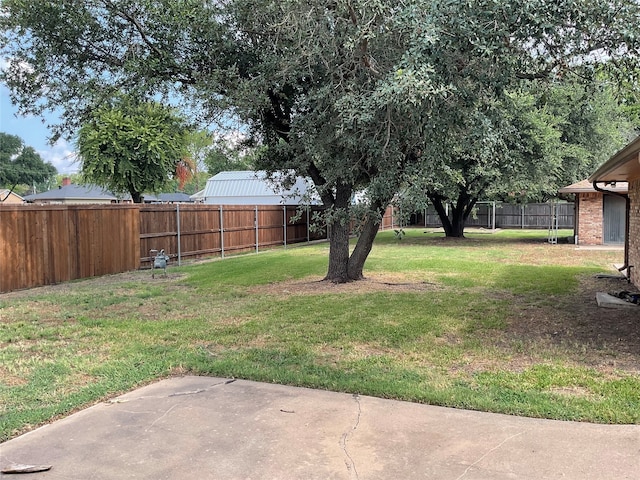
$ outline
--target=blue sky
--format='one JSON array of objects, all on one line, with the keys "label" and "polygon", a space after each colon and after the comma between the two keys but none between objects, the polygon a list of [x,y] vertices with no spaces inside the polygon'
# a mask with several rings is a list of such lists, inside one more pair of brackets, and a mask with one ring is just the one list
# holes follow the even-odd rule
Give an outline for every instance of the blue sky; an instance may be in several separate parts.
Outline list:
[{"label": "blue sky", "polygon": [[53,145],[48,144],[49,131],[45,123],[56,123],[57,119],[54,115],[47,116],[44,123],[40,118],[31,116],[21,117],[16,116],[17,109],[11,102],[8,89],[0,83],[0,131],[10,134],[19,136],[24,141],[25,145],[33,147],[41,156],[45,162],[51,162],[61,174],[77,173],[79,166],[75,159],[73,144],[62,140]]}]

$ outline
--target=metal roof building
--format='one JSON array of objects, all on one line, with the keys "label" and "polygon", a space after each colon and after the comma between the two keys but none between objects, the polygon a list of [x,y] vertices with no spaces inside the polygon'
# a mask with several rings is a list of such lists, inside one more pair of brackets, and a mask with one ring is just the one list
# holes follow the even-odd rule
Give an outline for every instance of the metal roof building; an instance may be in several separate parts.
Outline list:
[{"label": "metal roof building", "polygon": [[[295,185],[287,190],[282,190],[280,186],[270,181],[264,171],[228,171],[219,173],[209,179],[203,193],[204,203],[220,205],[296,205],[309,202],[306,197],[314,192],[313,182],[302,177],[297,177]],[[312,205],[318,201],[311,201]]]}]

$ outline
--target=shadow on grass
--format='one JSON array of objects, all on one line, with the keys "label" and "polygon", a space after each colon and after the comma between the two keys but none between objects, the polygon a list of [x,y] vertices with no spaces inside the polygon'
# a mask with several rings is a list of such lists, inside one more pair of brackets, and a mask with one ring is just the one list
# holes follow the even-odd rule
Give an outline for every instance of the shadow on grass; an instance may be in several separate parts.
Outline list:
[{"label": "shadow on grass", "polygon": [[[439,246],[457,246],[482,248],[501,245],[510,246],[521,244],[533,245],[538,244],[548,244],[548,230],[499,230],[494,231],[488,230],[480,232],[473,230],[466,231],[464,237],[446,237],[443,231],[430,228],[404,228],[405,235],[400,239],[393,230],[380,232],[376,239],[376,243],[383,244]],[[558,238],[558,244],[569,244],[572,234],[570,230],[559,231]]]}]

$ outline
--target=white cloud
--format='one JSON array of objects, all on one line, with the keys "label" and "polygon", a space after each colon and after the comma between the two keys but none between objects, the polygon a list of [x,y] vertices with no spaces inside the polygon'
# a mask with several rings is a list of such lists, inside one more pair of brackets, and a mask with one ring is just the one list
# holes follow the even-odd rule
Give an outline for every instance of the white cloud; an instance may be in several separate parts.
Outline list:
[{"label": "white cloud", "polygon": [[79,161],[76,152],[74,151],[69,143],[61,139],[56,142],[53,146],[38,151],[44,161],[53,164],[60,174],[66,174],[77,173],[80,167]]}]

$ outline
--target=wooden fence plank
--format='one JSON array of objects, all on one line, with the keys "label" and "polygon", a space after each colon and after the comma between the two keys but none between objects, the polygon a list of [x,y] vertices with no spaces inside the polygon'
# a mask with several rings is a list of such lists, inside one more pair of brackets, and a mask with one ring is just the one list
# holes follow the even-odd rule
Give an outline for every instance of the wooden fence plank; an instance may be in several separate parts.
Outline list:
[{"label": "wooden fence plank", "polygon": [[139,214],[136,206],[107,205],[101,206],[39,205],[0,206],[0,292],[32,287],[92,276],[125,271],[139,268]]}]

